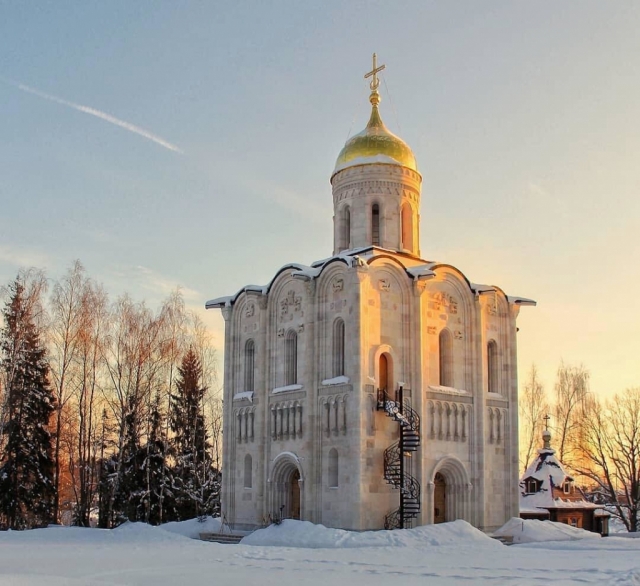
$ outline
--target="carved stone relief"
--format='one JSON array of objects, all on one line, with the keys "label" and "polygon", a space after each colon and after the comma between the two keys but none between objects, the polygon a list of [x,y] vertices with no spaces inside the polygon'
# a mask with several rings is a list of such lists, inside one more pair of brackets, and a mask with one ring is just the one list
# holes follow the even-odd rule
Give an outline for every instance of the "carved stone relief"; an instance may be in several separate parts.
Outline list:
[{"label": "carved stone relief", "polygon": [[432,294],[429,306],[432,309],[436,311],[444,311],[450,314],[458,314],[458,302],[455,297],[446,292],[441,292],[439,291]]},{"label": "carved stone relief", "polygon": [[295,294],[294,290],[289,290],[286,297],[280,301],[280,317],[282,318],[286,316],[294,313],[300,311],[301,307],[301,297]]}]

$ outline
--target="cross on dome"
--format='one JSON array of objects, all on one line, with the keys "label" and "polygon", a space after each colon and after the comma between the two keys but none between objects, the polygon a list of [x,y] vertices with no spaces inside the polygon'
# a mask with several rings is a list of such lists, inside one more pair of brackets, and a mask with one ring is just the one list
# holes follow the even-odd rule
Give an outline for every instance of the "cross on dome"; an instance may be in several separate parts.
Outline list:
[{"label": "cross on dome", "polygon": [[373,53],[373,69],[369,72],[364,75],[365,80],[370,77],[374,77],[370,83],[370,87],[372,91],[376,91],[378,88],[380,83],[378,78],[377,73],[385,69],[386,65],[377,66],[377,57],[376,53]]},{"label": "cross on dome", "polygon": [[364,75],[365,79],[372,77],[370,84],[371,93],[370,96],[370,102],[373,106],[377,106],[380,102],[380,95],[378,92],[378,88],[380,84],[377,74],[381,71],[385,69],[386,65],[377,66],[377,57],[376,53],[373,53],[373,66],[372,70]]}]

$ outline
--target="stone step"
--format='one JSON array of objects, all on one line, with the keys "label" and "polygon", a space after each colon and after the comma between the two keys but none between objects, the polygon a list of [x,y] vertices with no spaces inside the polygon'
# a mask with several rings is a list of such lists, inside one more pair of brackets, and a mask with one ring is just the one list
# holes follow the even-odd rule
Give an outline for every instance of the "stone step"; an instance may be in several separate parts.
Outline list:
[{"label": "stone step", "polygon": [[245,535],[238,535],[226,533],[200,533],[199,536],[201,540],[206,541],[219,543],[224,544],[238,544]]}]

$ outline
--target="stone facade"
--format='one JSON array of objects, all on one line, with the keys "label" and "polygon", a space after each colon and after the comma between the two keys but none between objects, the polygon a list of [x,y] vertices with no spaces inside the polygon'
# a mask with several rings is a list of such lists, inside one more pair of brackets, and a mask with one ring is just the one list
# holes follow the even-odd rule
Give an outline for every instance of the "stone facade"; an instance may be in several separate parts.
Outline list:
[{"label": "stone facade", "polygon": [[354,163],[337,169],[332,178],[334,209],[334,256],[308,266],[293,264],[282,267],[266,287],[245,287],[234,296],[211,300],[206,307],[221,307],[225,321],[223,478],[222,507],[227,523],[239,529],[249,529],[283,516],[347,529],[364,530],[383,528],[387,514],[398,508],[400,491],[386,480],[385,450],[399,438],[401,425],[380,408],[380,389],[392,397],[401,387],[405,400],[420,417],[419,448],[402,459],[405,471],[419,482],[419,510],[411,522],[418,525],[461,518],[484,530],[495,528],[519,513],[516,341],[516,319],[521,305],[534,302],[508,296],[497,287],[473,284],[454,266],[420,259],[419,213],[421,176],[415,169],[379,158],[355,158]]}]

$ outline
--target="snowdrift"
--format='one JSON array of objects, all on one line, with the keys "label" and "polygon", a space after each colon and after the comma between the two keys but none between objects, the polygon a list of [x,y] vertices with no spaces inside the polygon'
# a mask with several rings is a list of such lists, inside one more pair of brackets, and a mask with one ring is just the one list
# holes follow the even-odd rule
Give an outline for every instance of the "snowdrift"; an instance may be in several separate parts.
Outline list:
[{"label": "snowdrift", "polygon": [[219,517],[207,517],[204,522],[199,522],[196,518],[184,521],[166,523],[160,526],[161,529],[165,531],[193,539],[199,539],[199,533],[216,533],[220,532],[221,526],[221,521]]},{"label": "snowdrift", "polygon": [[466,522],[461,520],[443,524],[423,526],[413,529],[386,531],[374,531],[356,532],[330,528],[305,521],[285,520],[279,525],[272,525],[264,529],[258,530],[242,539],[241,544],[259,546],[274,546],[304,548],[355,548],[378,547],[410,547],[414,548],[453,545],[457,547],[466,545],[503,548],[501,543],[491,538]]},{"label": "snowdrift", "polygon": [[512,540],[513,544],[524,543],[532,543],[554,541],[572,541],[584,539],[598,539],[602,537],[599,534],[591,532],[562,523],[547,521],[524,519],[513,517],[504,525],[492,534],[496,537],[503,537]]}]

